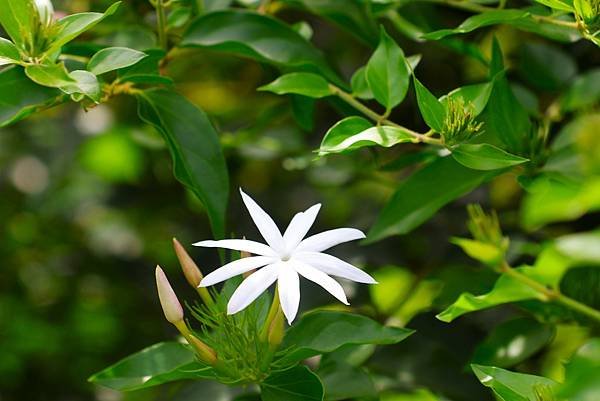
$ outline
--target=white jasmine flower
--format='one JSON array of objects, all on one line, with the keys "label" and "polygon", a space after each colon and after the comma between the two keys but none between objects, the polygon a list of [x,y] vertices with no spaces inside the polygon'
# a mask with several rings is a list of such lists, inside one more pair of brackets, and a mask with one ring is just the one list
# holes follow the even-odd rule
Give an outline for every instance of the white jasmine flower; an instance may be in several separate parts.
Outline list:
[{"label": "white jasmine flower", "polygon": [[243,239],[234,239],[214,241],[202,241],[194,244],[195,246],[223,248],[251,253],[257,255],[232,261],[204,277],[200,283],[200,287],[210,286],[255,269],[259,269],[244,280],[233,294],[227,305],[228,314],[234,314],[244,309],[277,280],[280,303],[284,314],[290,324],[296,316],[300,299],[299,275],[319,285],[344,304],[348,304],[342,285],[329,276],[335,276],[361,283],[375,284],[376,282],[371,276],[358,268],[331,255],[322,252],[338,244],[366,237],[361,231],[353,228],[341,228],[327,231],[304,238],[313,224],[322,205],[317,204],[295,215],[282,235],[272,218],[251,198],[240,189],[241,196],[254,222],[267,244]]}]

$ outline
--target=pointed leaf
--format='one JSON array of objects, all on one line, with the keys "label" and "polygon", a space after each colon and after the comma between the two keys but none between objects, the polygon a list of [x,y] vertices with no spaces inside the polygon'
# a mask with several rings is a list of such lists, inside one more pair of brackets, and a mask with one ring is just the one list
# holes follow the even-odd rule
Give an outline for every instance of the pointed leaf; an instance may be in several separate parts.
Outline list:
[{"label": "pointed leaf", "polygon": [[372,242],[380,240],[391,235],[406,234],[424,222],[442,207],[453,200],[463,196],[499,173],[498,171],[480,171],[467,168],[458,163],[451,157],[440,157],[412,175],[399,185],[396,191],[383,210],[368,234],[367,242]]},{"label": "pointed leaf", "polygon": [[428,33],[422,36],[424,39],[433,40],[438,40],[450,35],[467,33],[486,26],[499,24],[527,18],[529,15],[528,11],[513,9],[503,9],[484,12],[468,18],[456,28],[452,29],[444,29]]},{"label": "pointed leaf", "polygon": [[296,362],[318,354],[331,352],[346,344],[394,344],[403,340],[414,332],[408,329],[382,326],[377,322],[364,316],[349,313],[329,311],[315,311],[306,314],[287,331],[282,345],[283,349],[290,348],[289,352],[281,358],[287,363]]},{"label": "pointed leaf", "polygon": [[298,72],[300,73],[292,73],[284,75],[272,82],[257,89],[259,90],[272,92],[280,95],[285,94],[296,94],[306,96],[313,98],[320,98],[332,95],[333,93],[328,82],[318,74]]},{"label": "pointed leaf", "polygon": [[446,117],[446,109],[442,103],[414,76],[414,82],[417,98],[419,109],[424,120],[430,128],[439,133],[443,131],[444,125],[444,121]]},{"label": "pointed leaf", "polygon": [[261,392],[261,399],[264,401],[323,401],[323,387],[317,375],[316,375],[305,366],[299,365],[283,371],[275,371],[260,384]]},{"label": "pointed leaf", "polygon": [[322,53],[291,27],[280,21],[271,17],[252,12],[233,10],[218,11],[206,14],[195,20],[183,36],[181,46],[193,46],[206,47],[229,52],[276,65],[302,71],[314,72],[339,85],[345,85],[341,79],[329,67]]},{"label": "pointed leaf", "polygon": [[402,50],[390,36],[389,36],[382,27],[379,45],[368,62],[366,68],[366,79],[376,100],[388,110],[390,110],[399,104],[405,97],[408,89],[410,72],[407,65],[407,61]]},{"label": "pointed leaf", "polygon": [[319,156],[358,149],[364,147],[377,145],[384,147],[390,147],[400,143],[413,142],[414,138],[409,132],[401,128],[393,126],[383,126],[375,127],[368,121],[361,117],[354,116],[345,118],[337,123],[325,134],[319,150]]},{"label": "pointed leaf", "polygon": [[95,75],[99,75],[119,69],[131,66],[135,64],[147,56],[146,53],[123,47],[112,47],[103,49],[96,53],[88,62],[87,69]]},{"label": "pointed leaf", "polygon": [[539,399],[536,395],[541,387],[550,388],[554,388],[558,385],[554,381],[544,377],[513,372],[492,366],[471,365],[474,372],[483,385],[491,389],[500,401],[538,401]]},{"label": "pointed leaf", "polygon": [[215,375],[212,368],[198,362],[193,352],[185,345],[174,342],[164,342],[153,345],[127,357],[90,377],[88,381],[120,391],[131,391],[154,386],[173,381],[185,379],[197,379],[206,378],[213,379]]},{"label": "pointed leaf", "polygon": [[207,210],[215,237],[222,238],[224,234],[225,215],[229,189],[228,175],[218,136],[204,112],[177,93],[164,89],[146,90],[138,96],[139,114],[142,119],[156,128],[163,136],[172,156],[175,176],[202,201]]},{"label": "pointed leaf", "polygon": [[24,50],[31,50],[31,46],[33,41],[33,35],[37,29],[34,16],[37,12],[32,0],[0,0],[0,23],[9,36],[18,47]]},{"label": "pointed leaf", "polygon": [[453,158],[466,167],[478,170],[492,170],[505,168],[521,164],[530,160],[509,153],[501,149],[489,144],[484,143],[482,144],[462,144],[455,146],[452,150],[452,154]]},{"label": "pointed leaf", "polygon": [[100,88],[96,76],[87,71],[74,71],[70,74],[66,69],[63,63],[59,64],[44,64],[30,65],[25,68],[25,72],[30,79],[40,85],[57,88],[67,94],[81,94],[87,96],[94,101],[98,102],[100,98],[101,94]]},{"label": "pointed leaf", "polygon": [[84,32],[90,29],[105,18],[115,13],[119,7],[120,2],[116,2],[109,7],[104,13],[89,12],[70,15],[60,19],[56,23],[56,32],[50,39],[51,42],[48,48],[46,49],[45,54],[52,54],[60,49],[64,45],[71,41]]}]

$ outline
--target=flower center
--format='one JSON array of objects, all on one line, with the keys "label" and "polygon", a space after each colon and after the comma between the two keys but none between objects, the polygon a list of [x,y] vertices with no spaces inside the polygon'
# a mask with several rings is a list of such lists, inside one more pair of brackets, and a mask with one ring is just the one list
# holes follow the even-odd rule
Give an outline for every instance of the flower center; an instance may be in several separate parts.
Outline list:
[{"label": "flower center", "polygon": [[287,253],[286,253],[282,255],[281,255],[280,259],[282,260],[280,261],[286,262],[290,260],[291,258],[291,254]]}]

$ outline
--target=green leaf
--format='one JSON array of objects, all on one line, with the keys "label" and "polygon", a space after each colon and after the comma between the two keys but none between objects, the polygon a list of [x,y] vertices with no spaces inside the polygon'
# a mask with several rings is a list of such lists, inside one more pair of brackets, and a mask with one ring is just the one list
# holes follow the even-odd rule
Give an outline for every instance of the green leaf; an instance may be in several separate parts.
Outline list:
[{"label": "green leaf", "polygon": [[[492,290],[485,294],[477,296],[469,293],[464,293],[451,305],[442,312],[436,316],[440,321],[449,322],[465,314],[489,308],[506,303],[514,302],[531,299],[541,299],[540,295],[537,291],[508,275],[502,274],[496,282]],[[528,267],[523,267],[515,269],[529,276],[534,276],[535,269]]]},{"label": "green leaf", "polygon": [[177,380],[187,379],[214,378],[215,376],[212,368],[197,362],[195,355],[187,346],[174,342],[164,342],[153,345],[127,357],[113,365],[91,376],[88,380],[93,383],[121,391],[130,391],[150,387]]},{"label": "green leaf", "polygon": [[444,128],[444,121],[446,117],[446,109],[442,103],[415,77],[413,77],[419,109],[424,120],[430,128],[437,132],[442,132]]},{"label": "green leaf", "polygon": [[26,75],[23,68],[15,66],[0,71],[0,92],[2,95],[2,100],[0,103],[0,127],[6,126],[22,119],[39,109],[58,101],[62,93],[58,90],[38,85],[32,82]]},{"label": "green leaf", "polygon": [[521,48],[518,67],[518,71],[521,76],[534,87],[547,91],[558,91],[570,83],[577,74],[577,65],[573,57],[568,53],[557,46],[540,42],[540,43],[529,42],[524,44]]},{"label": "green leaf", "polygon": [[572,12],[574,11],[573,4],[572,0],[534,0],[537,2],[541,4],[543,4],[551,8],[558,10]]},{"label": "green leaf", "polygon": [[323,138],[319,151],[319,156],[353,150],[364,147],[378,145],[384,147],[390,147],[400,143],[413,142],[414,138],[407,130],[393,126],[383,126],[375,127],[368,121],[361,117],[354,116],[343,119],[330,128]]},{"label": "green leaf", "polygon": [[87,69],[95,75],[100,75],[112,71],[134,65],[147,56],[147,54],[136,50],[122,47],[111,47],[100,50],[88,61]]},{"label": "green leaf", "polygon": [[33,44],[33,36],[37,29],[35,25],[35,16],[37,12],[35,8],[32,0],[0,0],[0,23],[6,32],[17,46],[23,50],[30,51]]},{"label": "green leaf", "polygon": [[189,46],[206,47],[252,58],[259,61],[297,70],[318,73],[330,81],[345,87],[344,83],[328,65],[321,51],[317,49],[297,32],[284,23],[271,17],[252,12],[240,10],[225,10],[206,14],[195,20],[184,35],[180,45]]},{"label": "green leaf", "polygon": [[377,24],[371,13],[369,3],[361,0],[285,0],[282,2],[300,6],[320,17],[331,21],[369,45],[376,45],[378,36]]},{"label": "green leaf", "polygon": [[592,338],[587,343],[582,346],[565,366],[565,381],[559,388],[558,395],[563,399],[567,399],[570,401],[591,401],[596,399],[600,393],[600,338]]},{"label": "green leaf", "polygon": [[296,94],[316,98],[320,98],[332,95],[333,93],[328,82],[318,74],[298,72],[300,73],[292,73],[284,75],[272,82],[257,89],[259,90],[272,92],[280,95],[285,94]]},{"label": "green leaf", "polygon": [[600,68],[595,68],[577,77],[568,89],[561,95],[561,109],[568,112],[592,106],[600,101]]},{"label": "green leaf", "polygon": [[489,144],[484,143],[482,144],[460,144],[452,148],[452,157],[466,167],[478,170],[492,170],[505,168],[521,164],[530,160],[509,153],[501,149]]},{"label": "green leaf", "polygon": [[499,399],[499,401],[540,401],[536,394],[542,388],[555,388],[557,383],[547,378],[538,376],[513,372],[496,367],[477,365],[471,365],[474,372],[483,385],[490,388]]},{"label": "green leaf", "polygon": [[364,316],[349,313],[329,311],[315,311],[306,314],[286,332],[281,349],[291,348],[281,359],[287,363],[297,362],[315,355],[331,352],[347,344],[394,344],[403,340],[414,332],[408,329],[382,326],[377,322]]},{"label": "green leaf", "polygon": [[479,137],[481,141],[494,142],[505,145],[507,151],[519,154],[523,154],[526,150],[526,141],[530,132],[532,125],[527,112],[516,98],[506,78],[504,73],[499,73],[494,79],[493,84],[493,88],[486,106],[480,117],[481,120],[484,124],[484,134]]},{"label": "green leaf", "polygon": [[142,120],[152,125],[162,134],[172,156],[175,177],[194,193],[203,203],[207,211],[215,237],[220,238],[224,236],[225,215],[229,190],[229,183],[226,165],[217,134],[204,112],[191,103],[184,97],[174,92],[164,89],[146,90],[137,96],[139,105],[138,112]]},{"label": "green leaf", "polygon": [[18,50],[16,46],[10,41],[4,38],[0,37],[0,66],[5,65],[11,64],[15,64],[20,62],[20,55]]},{"label": "green leaf", "polygon": [[374,242],[392,235],[406,234],[424,222],[442,207],[453,200],[463,196],[499,173],[498,171],[483,171],[470,169],[463,166],[450,157],[439,157],[438,159],[419,170],[400,184],[392,197],[381,213],[369,232],[367,242]]},{"label": "green leaf", "polygon": [[120,81],[124,81],[142,84],[172,84],[172,78],[160,75],[159,64],[165,55],[163,50],[152,49],[146,52],[147,56],[142,59],[134,65],[118,70],[118,76]]},{"label": "green leaf", "polygon": [[576,233],[562,236],[554,240],[554,245],[559,252],[575,263],[584,264],[600,264],[600,231],[590,231],[592,232]]},{"label": "green leaf", "polygon": [[424,39],[431,40],[438,40],[450,35],[467,33],[483,27],[510,22],[527,18],[530,15],[528,11],[513,9],[503,9],[484,12],[467,18],[465,21],[456,28],[452,29],[444,29],[428,33],[422,36]]},{"label": "green leaf", "polygon": [[56,32],[49,38],[50,44],[43,54],[52,54],[60,49],[64,45],[71,41],[84,32],[90,29],[105,18],[115,13],[120,6],[120,2],[116,2],[109,7],[104,13],[89,12],[70,15],[60,19],[56,23]]},{"label": "green leaf", "polygon": [[358,367],[345,363],[329,363],[319,368],[318,373],[325,389],[325,400],[330,401],[369,398],[376,398],[377,394],[373,381],[364,368]]},{"label": "green leaf", "polygon": [[351,79],[351,84],[352,92],[353,96],[363,99],[373,99],[373,94],[366,80],[366,67],[361,67],[356,70]]},{"label": "green leaf", "polygon": [[261,392],[261,399],[264,401],[323,401],[323,387],[318,377],[305,366],[299,365],[283,371],[274,372],[260,384]]},{"label": "green leaf", "polygon": [[517,318],[502,323],[495,327],[488,337],[477,346],[474,352],[472,361],[477,364],[486,365],[490,365],[503,368],[514,366],[524,361],[539,351],[549,343],[554,336],[555,332],[554,326],[547,324],[543,324],[531,318]]},{"label": "green leaf", "polygon": [[407,61],[402,50],[390,36],[389,36],[382,27],[379,45],[368,62],[365,71],[367,81],[375,99],[389,111],[400,103],[405,97],[408,89],[410,73],[408,68]]},{"label": "green leaf", "polygon": [[96,76],[86,71],[74,71],[69,73],[66,69],[63,63],[59,64],[44,64],[30,65],[25,68],[25,72],[30,79],[40,85],[57,88],[67,94],[79,94],[86,95],[95,102],[99,101],[101,94],[99,85]]}]

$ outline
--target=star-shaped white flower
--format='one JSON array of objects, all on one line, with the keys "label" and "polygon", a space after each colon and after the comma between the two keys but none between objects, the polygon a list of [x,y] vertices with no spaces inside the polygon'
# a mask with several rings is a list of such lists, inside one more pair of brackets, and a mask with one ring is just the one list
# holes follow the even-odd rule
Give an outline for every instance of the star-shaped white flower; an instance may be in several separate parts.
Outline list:
[{"label": "star-shaped white flower", "polygon": [[372,277],[358,268],[331,255],[321,252],[341,243],[366,238],[360,230],[352,228],[341,228],[327,231],[304,238],[313,224],[322,205],[317,204],[294,216],[283,235],[273,220],[257,203],[240,189],[241,196],[254,222],[268,244],[242,239],[234,239],[214,241],[210,240],[198,242],[195,246],[223,248],[248,252],[255,255],[230,262],[204,277],[199,287],[207,287],[252,270],[259,269],[244,280],[234,292],[227,306],[228,314],[234,314],[244,309],[277,280],[280,303],[284,314],[290,324],[296,316],[298,310],[300,298],[299,275],[321,286],[341,302],[347,305],[348,301],[341,285],[329,276],[335,276],[361,283],[377,284]]}]

